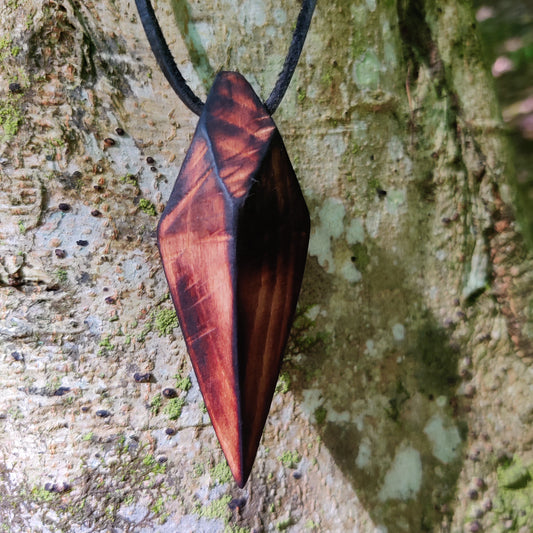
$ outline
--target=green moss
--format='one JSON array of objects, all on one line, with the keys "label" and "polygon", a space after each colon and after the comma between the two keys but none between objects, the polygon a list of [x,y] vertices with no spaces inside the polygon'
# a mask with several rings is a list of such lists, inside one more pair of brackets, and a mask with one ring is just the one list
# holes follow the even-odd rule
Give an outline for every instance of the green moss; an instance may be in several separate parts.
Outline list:
[{"label": "green moss", "polygon": [[277,523],[276,524],[276,529],[279,531],[283,531],[289,528],[293,523],[292,518],[289,516],[288,518],[281,520]]},{"label": "green moss", "polygon": [[230,482],[232,478],[232,474],[230,469],[226,461],[222,459],[222,461],[218,463],[210,469],[209,473],[213,481],[222,484]]},{"label": "green moss", "polygon": [[309,335],[301,336],[298,340],[297,344],[301,351],[305,351],[304,352],[321,345],[328,344],[328,343],[332,335],[328,332],[318,332],[313,335]]},{"label": "green moss", "polygon": [[141,210],[145,213],[152,216],[156,216],[157,214],[156,208],[154,204],[149,201],[149,200],[143,198],[139,200],[139,204],[138,205]]},{"label": "green moss", "polygon": [[56,279],[60,282],[64,282],[67,281],[68,277],[67,275],[67,271],[63,269],[57,269],[55,272]]},{"label": "green moss", "polygon": [[361,243],[357,243],[351,246],[352,260],[357,267],[358,271],[365,271],[367,267],[370,262],[370,255],[368,251],[367,246]]},{"label": "green moss", "polygon": [[8,409],[8,414],[10,418],[14,420],[18,420],[24,418],[24,416],[21,410],[18,406],[13,406]]},{"label": "green moss", "polygon": [[373,177],[368,180],[367,185],[367,196],[371,198],[375,196],[377,188],[378,189],[382,189],[380,182],[377,178]]},{"label": "green moss", "polygon": [[142,461],[143,465],[148,467],[152,473],[157,474],[162,474],[166,472],[166,463],[160,463],[155,459],[153,455],[149,454]]},{"label": "green moss", "polygon": [[185,405],[185,400],[182,398],[171,398],[165,407],[164,413],[167,414],[170,420],[177,420],[181,415],[183,406]]},{"label": "green moss", "polygon": [[198,516],[210,519],[221,519],[227,522],[231,514],[228,505],[231,500],[231,495],[226,495],[221,498],[217,500],[212,501],[207,506],[197,507],[195,512]]},{"label": "green moss", "polygon": [[235,525],[233,525],[227,524],[224,530],[224,533],[248,533],[251,531],[247,528],[242,527]]},{"label": "green moss", "polygon": [[314,322],[305,315],[305,309],[303,312],[298,314],[295,318],[293,324],[293,328],[297,330],[304,330],[308,329],[315,324],[314,323]]},{"label": "green moss", "polygon": [[176,380],[176,388],[177,388],[185,392],[186,392],[191,388],[192,384],[191,380],[188,376],[182,377],[179,373],[174,376]]},{"label": "green moss", "polygon": [[150,322],[146,323],[143,329],[139,335],[137,335],[137,339],[140,343],[144,343],[146,339],[147,334],[151,332],[152,330],[153,324],[151,320]]},{"label": "green moss", "polygon": [[157,395],[153,397],[150,403],[151,413],[154,415],[158,415],[162,405],[162,397],[159,393]]},{"label": "green moss", "polygon": [[41,487],[34,487],[31,491],[31,496],[33,500],[40,503],[53,501],[56,497],[56,494],[45,489]]},{"label": "green moss", "polygon": [[8,98],[0,101],[0,126],[2,127],[4,134],[1,140],[4,141],[8,141],[17,134],[23,119],[23,116],[18,103],[19,98],[9,97]]},{"label": "green moss", "polygon": [[26,232],[26,229],[25,224],[22,220],[19,220],[17,224],[18,224],[19,231],[23,236]]},{"label": "green moss", "polygon": [[0,62],[5,62],[5,61],[11,54],[11,48],[12,42],[11,38],[7,37],[4,37],[0,38]]},{"label": "green moss", "polygon": [[111,342],[111,335],[108,335],[100,341],[99,345],[101,348],[98,353],[101,355],[106,351],[110,351],[114,349],[115,347]]},{"label": "green moss", "polygon": [[315,409],[314,414],[315,419],[317,424],[320,425],[324,424],[326,420],[327,414],[327,410],[324,406],[320,406]]},{"label": "green moss", "polygon": [[61,138],[53,138],[51,139],[46,139],[44,142],[44,151],[46,155],[47,160],[55,160],[57,156],[65,146],[65,141]]},{"label": "green moss", "polygon": [[136,186],[138,185],[138,178],[136,175],[132,174],[126,174],[128,175],[122,177],[120,180],[123,183],[125,183]]},{"label": "green moss", "polygon": [[333,77],[331,73],[329,72],[324,72],[321,77],[321,82],[324,84],[328,86],[332,84],[333,80]]},{"label": "green moss", "polygon": [[296,451],[285,451],[282,455],[277,458],[282,462],[285,467],[289,468],[294,469],[296,468],[301,459],[300,454]]},{"label": "green moss", "polygon": [[177,316],[175,311],[170,309],[164,309],[159,311],[155,318],[155,326],[160,336],[168,335],[171,334],[174,328],[178,327],[178,321]]},{"label": "green moss", "polygon": [[115,520],[116,514],[116,508],[114,505],[110,504],[105,509],[105,514],[108,519],[108,520],[113,521]]},{"label": "green moss", "polygon": [[282,372],[279,377],[276,385],[276,389],[275,390],[280,393],[285,394],[289,391],[291,383],[291,379],[289,374],[287,373],[289,372]]},{"label": "green moss", "polygon": [[[167,484],[162,476],[165,472],[165,463],[161,464],[151,455],[145,454],[149,443],[136,442],[126,438],[120,433],[116,438],[115,443],[118,453],[112,463],[105,461],[103,457],[109,450],[109,441],[101,442],[99,464],[90,468],[82,461],[81,467],[83,471],[83,494],[79,497],[49,491],[42,487],[32,487],[23,482],[16,487],[16,498],[11,498],[9,490],[2,499],[0,505],[2,509],[11,509],[11,515],[24,513],[28,506],[42,511],[43,515],[50,515],[54,517],[52,530],[57,531],[72,531],[72,523],[82,523],[97,520],[97,530],[107,530],[117,524],[117,516],[120,509],[141,500],[145,502],[153,514],[148,520],[163,522],[169,517],[165,508],[170,500],[179,498],[178,489]],[[11,518],[11,527],[7,530],[14,531],[21,522]],[[0,486],[5,487],[5,477],[0,476]],[[99,442],[93,442],[96,447]]]},{"label": "green moss", "polygon": [[507,531],[523,531],[524,529],[533,530],[533,481],[532,476],[533,464],[526,467],[519,458],[514,457],[513,460],[497,467],[498,488],[498,492],[497,496],[494,500],[494,511],[496,516],[500,519],[511,520],[513,525]]},{"label": "green moss", "polygon": [[117,439],[116,446],[119,455],[124,453],[128,451],[129,447],[127,443],[126,444],[126,439],[125,435],[121,434]]},{"label": "green moss", "polygon": [[135,501],[135,497],[134,495],[130,495],[126,497],[125,498],[123,502],[124,506],[127,506],[132,505]]},{"label": "green moss", "polygon": [[193,468],[193,473],[194,477],[198,477],[202,476],[205,472],[205,466],[201,463],[194,463]]},{"label": "green moss", "polygon": [[520,460],[516,459],[509,464],[499,467],[497,471],[498,477],[498,485],[500,488],[511,489],[520,489],[526,487],[531,481],[531,476],[529,470],[522,464]]}]

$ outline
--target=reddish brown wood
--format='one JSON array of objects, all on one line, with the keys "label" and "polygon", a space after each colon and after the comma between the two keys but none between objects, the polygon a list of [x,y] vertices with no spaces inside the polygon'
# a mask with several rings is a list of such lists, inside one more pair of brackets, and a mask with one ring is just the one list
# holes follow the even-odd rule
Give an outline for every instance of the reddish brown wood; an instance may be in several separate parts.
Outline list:
[{"label": "reddish brown wood", "polygon": [[246,80],[238,73],[222,72],[217,77],[209,94],[191,145],[158,227],[158,242],[165,272],[192,363],[213,425],[236,482],[242,487],[250,474],[274,391],[302,280],[309,238],[309,214],[281,137],[272,119]]}]

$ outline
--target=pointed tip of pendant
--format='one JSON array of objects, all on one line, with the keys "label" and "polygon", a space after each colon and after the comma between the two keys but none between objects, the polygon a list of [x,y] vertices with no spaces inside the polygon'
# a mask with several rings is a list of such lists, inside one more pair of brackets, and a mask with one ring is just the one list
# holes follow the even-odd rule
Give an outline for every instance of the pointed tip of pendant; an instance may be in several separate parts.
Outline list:
[{"label": "pointed tip of pendant", "polygon": [[232,469],[232,475],[233,473],[234,480],[238,487],[242,489],[246,484],[250,475],[251,471],[243,471],[241,468],[239,472],[234,472]]},{"label": "pointed tip of pendant", "polygon": [[240,489],[243,489],[246,484],[247,481],[248,480],[241,477],[242,478],[235,478],[234,476],[235,481],[237,485]]},{"label": "pointed tip of pendant", "polygon": [[228,456],[223,448],[228,464],[235,482],[239,488],[243,489],[246,484],[251,473],[252,465],[246,465],[244,459],[240,458],[236,461],[232,461],[228,460]]}]

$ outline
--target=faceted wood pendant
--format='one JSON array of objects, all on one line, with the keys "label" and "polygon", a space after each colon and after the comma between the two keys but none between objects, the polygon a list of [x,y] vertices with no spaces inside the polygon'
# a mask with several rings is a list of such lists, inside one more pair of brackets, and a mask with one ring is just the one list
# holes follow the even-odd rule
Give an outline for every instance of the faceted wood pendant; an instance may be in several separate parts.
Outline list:
[{"label": "faceted wood pendant", "polygon": [[280,135],[272,119],[247,81],[237,72],[221,72],[217,76],[206,102],[190,147],[158,227],[158,243],[166,276],[188,350],[210,418],[237,484],[242,487],[250,474],[272,399],[302,280],[307,253],[310,224],[308,210]]}]

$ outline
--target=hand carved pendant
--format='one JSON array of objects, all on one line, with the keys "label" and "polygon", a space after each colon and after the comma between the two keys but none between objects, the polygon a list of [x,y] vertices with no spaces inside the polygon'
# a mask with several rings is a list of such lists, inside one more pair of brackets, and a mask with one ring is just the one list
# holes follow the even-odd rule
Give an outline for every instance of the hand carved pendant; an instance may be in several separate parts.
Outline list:
[{"label": "hand carved pendant", "polygon": [[307,253],[310,224],[308,210],[280,135],[272,119],[247,81],[237,72],[221,72],[217,76],[206,102],[190,147],[158,227],[158,244],[166,276],[193,367],[212,423],[236,482],[241,488],[246,483],[252,467],[273,396],[301,285]]}]

